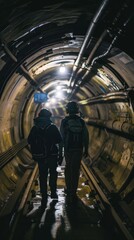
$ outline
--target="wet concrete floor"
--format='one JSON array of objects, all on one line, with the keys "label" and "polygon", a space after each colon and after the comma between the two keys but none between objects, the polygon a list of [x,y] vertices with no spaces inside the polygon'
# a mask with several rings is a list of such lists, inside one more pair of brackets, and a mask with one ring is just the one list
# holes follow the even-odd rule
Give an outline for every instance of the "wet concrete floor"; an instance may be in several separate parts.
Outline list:
[{"label": "wet concrete floor", "polygon": [[40,205],[41,203],[41,197],[37,186],[36,192],[36,196],[32,199],[33,205],[33,209],[27,213],[27,215],[24,219],[23,240],[30,240],[28,239],[35,240],[74,240],[100,240],[111,239],[108,237],[108,233],[104,227],[101,223],[102,214],[94,207],[94,200],[89,198],[90,188],[86,183],[86,179],[81,174],[79,182],[78,193],[78,202],[73,206],[66,206],[66,196],[64,190],[65,185],[64,178],[64,167],[58,167],[58,200],[53,200],[49,197],[46,209],[41,209]]}]

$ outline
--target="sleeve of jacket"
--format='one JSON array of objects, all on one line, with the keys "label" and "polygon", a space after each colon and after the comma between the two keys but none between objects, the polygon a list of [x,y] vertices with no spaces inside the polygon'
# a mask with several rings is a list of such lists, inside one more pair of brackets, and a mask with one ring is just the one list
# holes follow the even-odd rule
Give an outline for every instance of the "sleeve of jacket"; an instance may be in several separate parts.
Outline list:
[{"label": "sleeve of jacket", "polygon": [[65,135],[65,131],[64,127],[65,121],[64,119],[61,121],[60,132],[64,143]]},{"label": "sleeve of jacket", "polygon": [[28,144],[32,144],[31,143],[34,137],[34,134],[35,130],[33,126],[32,129],[31,129],[27,139]]},{"label": "sleeve of jacket", "polygon": [[55,125],[53,125],[51,131],[52,136],[51,134],[53,143],[57,144],[61,142],[62,142],[62,137],[59,130],[58,129]]},{"label": "sleeve of jacket", "polygon": [[86,124],[84,124],[84,143],[85,151],[88,151],[89,141],[89,134]]}]

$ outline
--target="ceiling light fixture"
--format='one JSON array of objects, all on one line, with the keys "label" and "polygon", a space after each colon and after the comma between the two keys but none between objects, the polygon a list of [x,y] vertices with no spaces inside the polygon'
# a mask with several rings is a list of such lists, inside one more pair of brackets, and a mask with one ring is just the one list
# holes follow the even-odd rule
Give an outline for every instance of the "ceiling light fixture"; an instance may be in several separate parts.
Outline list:
[{"label": "ceiling light fixture", "polygon": [[66,71],[65,65],[63,64],[62,64],[59,69],[59,72],[62,74],[64,74]]}]

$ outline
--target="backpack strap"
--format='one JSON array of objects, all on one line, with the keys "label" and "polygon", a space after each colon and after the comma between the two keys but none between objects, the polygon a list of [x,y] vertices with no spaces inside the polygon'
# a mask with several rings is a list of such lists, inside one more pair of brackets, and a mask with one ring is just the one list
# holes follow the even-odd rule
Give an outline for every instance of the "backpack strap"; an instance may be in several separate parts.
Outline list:
[{"label": "backpack strap", "polygon": [[46,131],[53,125],[55,124],[50,124],[48,125],[43,129]]}]

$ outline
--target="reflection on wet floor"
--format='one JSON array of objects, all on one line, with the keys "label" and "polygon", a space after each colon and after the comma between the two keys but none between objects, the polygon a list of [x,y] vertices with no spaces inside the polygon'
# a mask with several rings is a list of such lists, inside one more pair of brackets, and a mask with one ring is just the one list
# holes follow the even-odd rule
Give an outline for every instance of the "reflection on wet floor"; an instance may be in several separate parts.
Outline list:
[{"label": "reflection on wet floor", "polygon": [[64,168],[62,167],[58,169],[59,174],[58,183],[58,200],[53,200],[49,197],[46,209],[40,208],[41,198],[38,191],[37,191],[36,195],[33,199],[33,208],[27,215],[25,220],[27,224],[26,223],[26,227],[23,239],[26,240],[33,239],[37,240],[37,239],[41,240],[45,239],[50,240],[89,240],[89,239],[93,240],[98,239],[103,240],[107,239],[105,235],[105,232],[103,228],[100,223],[101,218],[101,214],[98,210],[94,208],[93,201],[89,198],[89,194],[90,190],[88,185],[85,184],[85,180],[83,176],[80,177],[78,192],[78,201],[76,205],[70,206],[66,206],[66,197],[64,191],[65,184],[64,181]]}]

